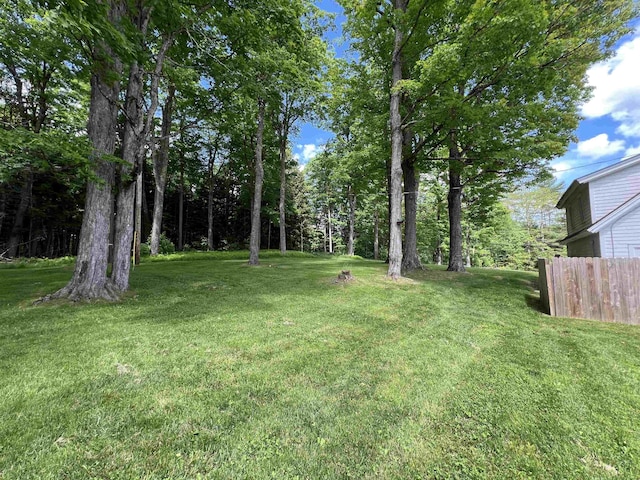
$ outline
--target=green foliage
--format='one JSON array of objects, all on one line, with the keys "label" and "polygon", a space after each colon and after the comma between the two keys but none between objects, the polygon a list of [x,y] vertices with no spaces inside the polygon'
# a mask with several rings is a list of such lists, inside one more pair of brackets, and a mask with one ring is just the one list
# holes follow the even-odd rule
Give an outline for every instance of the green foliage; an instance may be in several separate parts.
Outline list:
[{"label": "green foliage", "polygon": [[151,252],[150,247],[148,243],[141,243],[140,246],[140,253],[141,257],[149,257]]},{"label": "green foliage", "polygon": [[[399,282],[384,281],[385,264],[350,258],[264,252],[262,267],[246,269],[247,251],[177,254],[145,260],[131,275],[133,295],[120,303],[55,304],[33,307],[30,301],[65,284],[72,272],[69,265],[1,270],[0,279],[0,417],[2,480],[62,478],[369,478],[392,479],[427,478],[505,478],[568,479],[640,477],[640,439],[637,434],[640,382],[640,332],[637,327],[548,317],[535,310],[534,275],[520,272],[471,269],[469,274],[455,275],[434,267]],[[346,265],[356,280],[346,284],[332,281]]]},{"label": "green foliage", "polygon": [[[163,255],[167,255],[175,253],[176,249],[175,245],[166,235],[163,231],[160,236],[159,249],[159,254]],[[141,256],[143,248],[142,245],[144,245],[150,255],[150,249],[149,245],[151,241],[150,236],[147,240],[146,244],[142,244],[141,245]]]}]

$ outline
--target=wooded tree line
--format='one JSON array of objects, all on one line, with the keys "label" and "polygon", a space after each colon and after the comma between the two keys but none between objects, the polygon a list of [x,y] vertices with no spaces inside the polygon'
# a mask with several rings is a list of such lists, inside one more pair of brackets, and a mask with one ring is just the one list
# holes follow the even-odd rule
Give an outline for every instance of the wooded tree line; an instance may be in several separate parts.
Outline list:
[{"label": "wooded tree line", "polygon": [[[516,184],[531,184],[548,176],[547,161],[565,151],[579,119],[578,108],[587,95],[586,68],[607,55],[636,12],[632,0],[518,1],[343,0],[347,30],[354,53],[352,62],[333,58],[322,37],[331,19],[307,0],[131,0],[53,1],[19,0],[5,3],[0,13],[0,239],[3,257],[77,255],[74,277],[55,297],[115,299],[128,288],[132,245],[137,256],[144,241],[154,256],[169,239],[180,249],[250,248],[250,264],[258,264],[260,248],[313,250],[387,258],[393,279],[427,261],[448,261],[449,270],[461,271],[468,265],[524,266],[549,244],[552,215],[534,217],[510,196],[511,216],[503,200]],[[300,122],[316,120],[334,132],[335,137],[302,173],[291,153],[291,138]],[[511,238],[511,246],[497,245],[494,238]],[[535,190],[558,190],[549,183]]]}]

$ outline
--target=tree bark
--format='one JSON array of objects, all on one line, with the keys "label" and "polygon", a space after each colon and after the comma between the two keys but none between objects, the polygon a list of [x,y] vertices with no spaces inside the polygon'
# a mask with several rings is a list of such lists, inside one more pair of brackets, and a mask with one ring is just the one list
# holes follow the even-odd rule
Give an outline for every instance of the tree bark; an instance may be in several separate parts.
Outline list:
[{"label": "tree bark", "polygon": [[[401,100],[401,93],[398,89],[398,85],[402,78],[403,65],[402,50],[404,39],[402,28],[396,20],[394,24],[394,41],[392,57],[392,82],[390,100],[391,153],[390,178],[389,263],[387,277],[394,279],[401,277],[402,260],[403,256],[402,247],[402,156],[403,144],[402,121],[400,108]],[[397,13],[406,12],[407,0],[394,0],[394,8]]]},{"label": "tree bark", "polygon": [[179,168],[180,168],[179,175],[179,189],[178,222],[178,243],[177,247],[178,251],[183,251],[183,242],[184,208],[184,156],[182,150],[179,155],[179,159],[180,163]]},{"label": "tree bark", "polygon": [[328,250],[330,254],[334,254],[333,247],[333,240],[332,221],[331,208],[329,204],[328,208],[328,212],[327,216],[328,222]]},{"label": "tree bark", "polygon": [[138,172],[136,182],[135,212],[134,233],[134,261],[135,265],[139,265],[140,263],[142,227],[142,216],[143,182],[143,169],[141,168]]},{"label": "tree bark", "polygon": [[378,260],[379,258],[379,215],[377,211],[377,209],[374,213],[374,246],[373,244],[374,252],[374,260]]},{"label": "tree bark", "polygon": [[142,103],[143,93],[143,71],[137,62],[133,62],[130,67],[128,87],[126,95],[125,112],[125,123],[122,150],[122,157],[124,164],[119,166],[119,188],[117,198],[113,262],[111,279],[116,288],[124,293],[128,288],[132,255],[135,199],[138,159],[138,153],[142,139],[140,137],[143,131],[143,107]]},{"label": "tree bark", "polygon": [[467,230],[466,241],[466,246],[465,250],[466,256],[465,267],[470,269],[471,265],[471,256],[470,235],[470,229]]},{"label": "tree bark", "polygon": [[2,185],[0,182],[0,232],[1,234],[4,222],[4,221],[6,214],[6,193],[2,187]]},{"label": "tree bark", "polygon": [[449,151],[449,184],[448,201],[449,219],[450,249],[448,271],[466,272],[463,261],[462,244],[463,235],[461,221],[461,202],[462,194],[461,173],[463,165],[460,159],[459,149],[452,139],[452,141]]},{"label": "tree bark", "polygon": [[213,223],[214,219],[213,210],[214,193],[213,184],[214,183],[213,178],[212,166],[210,164],[209,177],[209,183],[207,203],[207,250],[210,251],[214,250],[213,241],[214,227]]},{"label": "tree bark", "polygon": [[[142,170],[145,152],[144,148],[148,141],[158,103],[159,79],[167,52],[173,41],[173,37],[169,35],[163,38],[163,42],[157,57],[149,91],[150,103],[145,122],[144,81],[144,68],[135,61],[131,63],[126,99],[125,112],[126,114],[122,157],[125,164],[120,167],[120,186],[118,197],[113,265],[111,278],[114,285],[121,291],[128,291],[131,265],[131,253],[133,238],[136,182],[137,172]],[[137,19],[137,25],[144,40],[152,9],[141,7]]]},{"label": "tree bark", "polygon": [[402,164],[404,182],[405,196],[405,224],[404,249],[402,265],[403,272],[408,272],[422,268],[421,260],[418,254],[417,243],[417,206],[419,183],[419,176],[416,171],[415,162],[406,160]]},{"label": "tree bark", "polygon": [[[89,111],[88,132],[92,146],[91,163],[95,179],[88,182],[83,219],[79,240],[77,257],[73,277],[65,287],[47,298],[68,298],[75,301],[98,299],[115,300],[119,297],[107,279],[107,269],[110,223],[113,211],[114,162],[104,156],[112,155],[115,148],[117,117],[118,112],[117,103],[120,88],[119,81],[115,80],[120,77],[122,65],[119,59],[106,45],[102,44],[98,47],[91,80],[91,94]],[[112,4],[110,20],[115,23],[121,14],[121,4]]]},{"label": "tree bark", "polygon": [[16,213],[14,222],[9,237],[7,247],[7,256],[10,258],[15,258],[19,252],[19,247],[23,238],[24,220],[30,205],[31,201],[33,185],[33,173],[30,169],[26,174],[26,178],[21,189],[20,195],[20,199]]},{"label": "tree bark", "polygon": [[300,251],[303,252],[304,252],[304,222],[302,219],[300,226]]},{"label": "tree bark", "polygon": [[153,166],[155,187],[150,251],[152,256],[158,255],[159,251],[159,244],[161,232],[164,203],[164,197],[167,181],[167,173],[169,154],[170,139],[175,93],[175,85],[169,84],[168,93],[162,112],[161,136],[159,142],[159,148],[155,157]]},{"label": "tree bark", "polygon": [[259,261],[259,257],[261,230],[261,216],[262,190],[264,178],[263,160],[262,156],[265,109],[265,102],[262,98],[258,98],[258,118],[256,135],[255,158],[255,180],[252,211],[251,216],[250,251],[249,265],[258,265]]},{"label": "tree bark", "polygon": [[[286,125],[282,125],[282,132],[280,140],[280,187],[279,210],[279,226],[280,248],[280,254],[285,255],[287,250],[286,241],[286,217],[285,213],[286,199],[286,150],[288,138],[288,129]],[[289,121],[285,117],[285,122]]]},{"label": "tree bark", "polygon": [[356,208],[356,197],[352,190],[351,184],[349,185],[348,190],[349,216],[349,230],[348,245],[347,254],[353,257],[355,250],[355,230]]},{"label": "tree bark", "polygon": [[213,151],[209,150],[208,179],[208,188],[207,211],[207,246],[209,251],[214,250],[213,240],[214,228],[213,222],[214,218],[213,211],[214,191],[215,179],[216,175],[214,172],[215,162],[218,150],[218,138],[216,138]]}]

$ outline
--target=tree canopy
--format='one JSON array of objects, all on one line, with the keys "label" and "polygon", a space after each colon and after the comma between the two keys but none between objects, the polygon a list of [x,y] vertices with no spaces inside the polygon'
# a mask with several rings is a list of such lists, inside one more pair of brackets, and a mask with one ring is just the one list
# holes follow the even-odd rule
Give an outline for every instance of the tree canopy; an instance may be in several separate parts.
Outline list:
[{"label": "tree canopy", "polygon": [[[153,256],[169,241],[181,249],[250,248],[250,264],[258,264],[260,248],[296,249],[387,258],[391,279],[430,262],[447,261],[449,270],[462,271],[469,265],[528,267],[535,255],[555,255],[559,247],[553,243],[560,219],[548,210],[559,187],[549,182],[549,161],[565,152],[580,119],[579,108],[588,97],[587,68],[609,55],[637,12],[633,0],[523,1],[340,0],[347,18],[344,28],[353,52],[349,60],[334,58],[325,38],[333,19],[308,0],[201,0],[190,2],[148,0],[68,1],[22,0],[4,3],[0,16],[0,251],[3,257],[77,255],[72,282],[55,295],[72,299],[117,298],[128,289],[132,250],[148,239]],[[335,135],[306,167],[296,164],[292,139],[303,122],[315,122]]]}]

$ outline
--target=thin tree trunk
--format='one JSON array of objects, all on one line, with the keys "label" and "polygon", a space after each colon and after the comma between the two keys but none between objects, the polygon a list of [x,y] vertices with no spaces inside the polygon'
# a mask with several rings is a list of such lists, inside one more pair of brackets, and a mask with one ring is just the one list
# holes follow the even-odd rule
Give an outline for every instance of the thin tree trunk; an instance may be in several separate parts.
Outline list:
[{"label": "thin tree trunk", "polygon": [[467,268],[471,267],[471,230],[469,225],[466,232],[465,252],[466,254],[465,268],[466,266]]},{"label": "thin tree trunk", "polygon": [[178,159],[180,159],[179,186],[178,225],[178,251],[183,251],[183,234],[184,212],[184,157],[181,151]]},{"label": "thin tree trunk", "polygon": [[300,225],[300,251],[303,252],[304,252],[304,221],[302,221]]},{"label": "thin tree trunk", "polygon": [[279,210],[279,226],[280,248],[280,254],[285,255],[287,250],[286,241],[286,219],[285,215],[286,195],[286,150],[288,133],[286,125],[282,127],[283,131],[280,140],[280,187]]},{"label": "thin tree trunk", "polygon": [[[4,223],[4,221],[6,214],[6,193],[3,188],[0,192],[0,233],[2,232],[2,228]],[[0,183],[0,188],[2,188],[2,186]]]},{"label": "thin tree trunk", "polygon": [[264,178],[264,174],[262,154],[265,110],[265,102],[262,98],[258,98],[258,122],[256,135],[255,158],[255,180],[253,200],[253,206],[251,214],[250,253],[249,264],[254,266],[259,264],[259,257],[261,230],[261,218],[262,190]]},{"label": "thin tree trunk", "polygon": [[448,201],[449,219],[450,249],[448,271],[464,272],[465,268],[463,263],[462,246],[462,231],[461,218],[462,214],[461,207],[462,190],[461,177],[462,163],[459,158],[460,156],[458,148],[453,139],[449,153],[449,184]]},{"label": "thin tree trunk", "polygon": [[326,225],[324,225],[323,232],[323,249],[325,254],[328,253],[328,247],[327,243],[328,237],[328,230]]},{"label": "thin tree trunk", "polygon": [[207,235],[207,247],[208,251],[214,250],[213,245],[213,236],[214,232],[213,217],[213,209],[214,193],[213,184],[212,173],[210,173],[211,177],[210,177],[208,193],[207,206],[207,222],[208,226]]},{"label": "thin tree trunk", "polygon": [[[385,163],[386,169],[386,185],[387,207],[387,220],[390,221],[391,215],[391,206],[392,202],[391,193],[391,158],[387,158]],[[389,262],[389,250],[391,230],[392,229],[388,228],[386,234],[387,256],[385,261],[388,265]]]},{"label": "thin tree trunk", "polygon": [[402,165],[403,170],[405,194],[405,227],[404,250],[402,268],[403,272],[408,272],[422,268],[422,266],[417,248],[417,206],[419,183],[419,177],[416,172],[415,163],[411,161],[404,161]]},{"label": "thin tree trunk", "polygon": [[333,248],[333,240],[332,221],[331,208],[329,204],[328,209],[328,243],[329,253],[332,254],[334,253]]},{"label": "thin tree trunk", "polygon": [[167,173],[169,154],[170,139],[175,91],[175,86],[169,83],[168,94],[162,112],[162,118],[161,135],[159,143],[159,148],[155,157],[153,166],[155,187],[154,196],[154,202],[150,249],[152,257],[158,255],[162,223],[164,204],[164,197],[167,181]]},{"label": "thin tree trunk", "polygon": [[379,258],[379,215],[377,211],[377,209],[374,213],[374,246],[373,244],[374,252],[374,260],[378,260]]},{"label": "thin tree trunk", "polygon": [[[88,181],[83,219],[79,240],[77,257],[73,277],[67,285],[46,299],[64,297],[74,300],[105,299],[114,300],[119,297],[107,280],[107,265],[109,245],[109,235],[113,204],[114,163],[102,156],[113,154],[115,148],[117,117],[118,110],[117,103],[120,87],[118,79],[121,73],[121,64],[118,57],[103,44],[97,50],[91,82],[91,94],[89,111],[88,132],[92,147],[91,161],[95,180]],[[111,4],[110,20],[115,24],[122,12],[120,4]]]},{"label": "thin tree trunk", "polygon": [[137,176],[136,187],[135,219],[134,234],[134,257],[135,265],[140,265],[140,254],[142,231],[142,202],[143,196],[143,170],[140,169]]},{"label": "thin tree trunk", "polygon": [[[402,121],[400,109],[401,99],[401,93],[397,87],[402,78],[403,65],[402,50],[404,39],[402,28],[399,22],[395,20],[394,25],[395,36],[392,57],[392,83],[390,99],[391,154],[390,175],[390,210],[389,227],[390,231],[389,240],[389,264],[387,276],[393,279],[401,278],[401,271],[403,254],[402,249],[402,154],[403,144]],[[394,10],[398,13],[406,13],[407,0],[394,0]]]},{"label": "thin tree trunk", "polygon": [[213,222],[214,218],[213,213],[214,189],[215,179],[214,169],[218,148],[218,140],[217,137],[215,142],[213,152],[210,151],[208,170],[208,192],[207,215],[207,223],[208,227],[207,234],[207,242],[208,250],[211,251],[214,249],[213,242],[214,227]]},{"label": "thin tree trunk", "polygon": [[356,197],[352,190],[352,188],[349,184],[348,191],[349,213],[349,226],[348,249],[347,254],[353,257],[355,250],[355,229],[356,207]]},{"label": "thin tree trunk", "polygon": [[20,245],[23,237],[24,221],[31,202],[33,183],[33,173],[30,169],[21,189],[20,199],[16,213],[14,223],[9,236],[7,256],[11,258],[18,256]]}]

